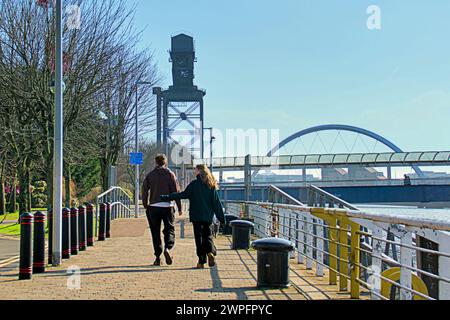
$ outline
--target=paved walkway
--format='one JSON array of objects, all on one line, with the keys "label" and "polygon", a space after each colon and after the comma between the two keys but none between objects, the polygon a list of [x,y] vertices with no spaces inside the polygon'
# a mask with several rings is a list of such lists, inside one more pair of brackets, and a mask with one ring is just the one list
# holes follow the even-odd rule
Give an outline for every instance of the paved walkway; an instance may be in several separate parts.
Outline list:
[{"label": "paved walkway", "polygon": [[[306,271],[304,267],[292,261],[291,280],[294,285],[287,289],[277,290],[260,290],[256,288],[256,252],[230,250],[230,237],[221,236],[215,241],[219,254],[217,258],[218,266],[212,269],[196,270],[192,268],[197,262],[191,224],[186,222],[185,238],[180,240],[180,219],[177,224],[177,242],[174,251],[175,257],[173,266],[152,267],[153,258],[150,234],[145,219],[117,220],[112,223],[112,238],[104,242],[96,242],[96,246],[64,262],[61,267],[48,269],[46,274],[33,276],[32,281],[17,281],[17,270],[0,269],[0,299],[12,300],[17,299],[74,299],[101,300],[108,299],[195,300],[224,299],[228,300],[285,299],[299,300],[312,299],[349,299],[349,294],[336,292],[338,286],[329,286],[327,277],[317,278],[312,271]],[[74,265],[81,269],[81,288],[74,290],[68,288],[67,284],[74,283],[67,273],[67,269]]]}]

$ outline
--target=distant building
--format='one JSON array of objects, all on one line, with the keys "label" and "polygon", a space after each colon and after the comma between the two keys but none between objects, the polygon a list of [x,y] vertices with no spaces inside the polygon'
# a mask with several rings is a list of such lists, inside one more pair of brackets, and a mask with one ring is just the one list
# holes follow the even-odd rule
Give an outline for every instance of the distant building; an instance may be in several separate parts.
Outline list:
[{"label": "distant building", "polygon": [[351,180],[386,180],[386,178],[382,172],[378,171],[374,168],[357,166],[352,166],[348,168],[348,179]]},{"label": "distant building", "polygon": [[346,170],[341,168],[323,168],[322,171],[322,180],[325,181],[335,181],[348,180],[348,174]]}]

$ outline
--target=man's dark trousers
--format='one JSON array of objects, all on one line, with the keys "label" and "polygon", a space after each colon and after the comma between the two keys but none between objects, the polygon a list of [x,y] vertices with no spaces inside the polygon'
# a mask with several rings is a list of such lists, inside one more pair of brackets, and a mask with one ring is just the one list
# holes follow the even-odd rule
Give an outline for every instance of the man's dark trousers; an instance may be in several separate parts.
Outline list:
[{"label": "man's dark trousers", "polygon": [[153,207],[149,206],[146,211],[148,222],[150,226],[155,256],[159,258],[163,251],[161,239],[161,222],[165,223],[164,224],[164,231],[163,229],[165,249],[171,250],[174,246],[175,242],[175,228],[174,224],[175,216],[175,211],[173,207]]}]

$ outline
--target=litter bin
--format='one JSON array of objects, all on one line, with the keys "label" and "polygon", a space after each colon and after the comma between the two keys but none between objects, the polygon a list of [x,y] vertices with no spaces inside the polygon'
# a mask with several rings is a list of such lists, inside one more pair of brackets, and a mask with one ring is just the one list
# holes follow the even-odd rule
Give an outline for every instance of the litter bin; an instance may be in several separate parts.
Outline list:
[{"label": "litter bin", "polygon": [[232,230],[230,224],[231,221],[239,220],[239,217],[231,214],[226,214],[225,216],[224,214],[225,220],[225,224],[223,227],[223,234],[226,235],[230,235],[232,234]]},{"label": "litter bin", "polygon": [[289,254],[294,248],[291,242],[283,239],[275,238],[268,238],[255,241],[251,245],[257,252],[257,286],[265,288],[284,288],[289,287]]},{"label": "litter bin", "polygon": [[[242,218],[241,220],[249,221],[253,223],[254,224],[254,218]],[[255,234],[255,230],[254,226],[253,226],[251,230],[251,234]]]},{"label": "litter bin", "polygon": [[243,220],[235,220],[230,222],[232,229],[232,249],[238,250],[241,249],[249,249],[250,245],[251,232],[254,225],[252,222]]}]

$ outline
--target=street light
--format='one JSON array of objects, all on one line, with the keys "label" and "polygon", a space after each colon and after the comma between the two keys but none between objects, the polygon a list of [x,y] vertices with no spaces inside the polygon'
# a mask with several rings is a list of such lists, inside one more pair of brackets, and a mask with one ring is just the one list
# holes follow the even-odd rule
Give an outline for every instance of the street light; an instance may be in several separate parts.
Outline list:
[{"label": "street light", "polygon": [[56,29],[55,76],[55,110],[54,114],[55,120],[54,136],[53,173],[53,201],[52,205],[53,213],[52,256],[52,262],[53,266],[58,266],[61,264],[62,238],[62,186],[63,164],[63,67],[62,36],[63,32],[62,15],[62,0],[56,0],[55,6],[56,20]]},{"label": "street light", "polygon": [[[137,153],[139,152],[138,137],[138,86],[141,85],[154,85],[150,82],[144,81],[137,81],[136,84],[135,88],[136,92],[135,107],[135,152]],[[139,189],[140,191],[139,181],[140,167],[137,163],[135,174],[136,174],[135,185],[135,218],[139,218]]]},{"label": "street light", "polygon": [[204,130],[209,130],[210,132],[210,171],[213,172],[213,143],[216,139],[213,135],[213,129],[215,129],[211,127],[209,128],[204,128]]}]

